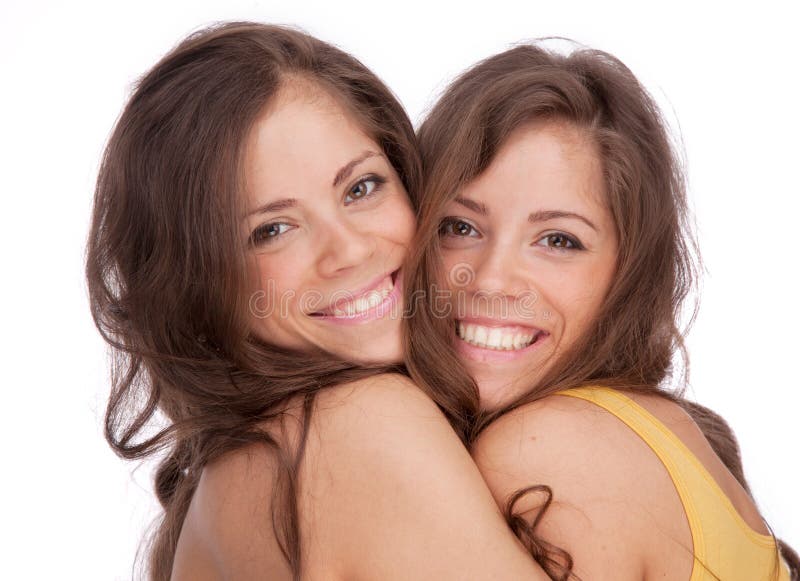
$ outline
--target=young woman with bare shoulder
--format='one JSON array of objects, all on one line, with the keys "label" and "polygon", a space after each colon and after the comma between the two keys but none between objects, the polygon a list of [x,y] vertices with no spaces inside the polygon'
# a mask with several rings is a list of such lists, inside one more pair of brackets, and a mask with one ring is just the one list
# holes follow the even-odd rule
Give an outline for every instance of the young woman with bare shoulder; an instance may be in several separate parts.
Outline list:
[{"label": "young woman with bare shoulder", "polygon": [[113,353],[113,385],[106,417],[106,438],[117,453],[132,460],[163,452],[155,486],[165,514],[151,542],[148,571],[151,579],[311,579],[438,580],[547,578],[507,527],[458,434],[466,431],[466,419],[440,411],[459,409],[455,394],[424,394],[401,372],[402,266],[414,228],[422,174],[413,129],[397,100],[369,70],[344,52],[295,30],[236,22],[204,30],[184,40],[141,79],[117,123],[107,147],[99,175],[87,255],[87,274],[93,317]]}]

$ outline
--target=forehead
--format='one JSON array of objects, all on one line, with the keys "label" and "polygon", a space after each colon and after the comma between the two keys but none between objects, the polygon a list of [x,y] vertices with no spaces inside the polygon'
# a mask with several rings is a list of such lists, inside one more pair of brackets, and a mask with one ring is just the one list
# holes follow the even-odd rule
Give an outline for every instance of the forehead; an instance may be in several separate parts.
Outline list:
[{"label": "forehead", "polygon": [[512,134],[501,147],[486,170],[462,189],[461,195],[484,203],[512,210],[521,204],[528,206],[551,206],[565,209],[569,206],[598,209],[605,208],[604,183],[601,160],[595,143],[585,130],[563,121],[523,126]]},{"label": "forehead", "polygon": [[366,150],[381,151],[379,147],[344,108],[331,96],[320,89],[292,86],[282,90],[256,122],[247,145],[245,167],[248,192],[262,197],[266,194],[273,196],[290,195],[298,198],[307,188],[326,184],[330,186],[338,168]]}]

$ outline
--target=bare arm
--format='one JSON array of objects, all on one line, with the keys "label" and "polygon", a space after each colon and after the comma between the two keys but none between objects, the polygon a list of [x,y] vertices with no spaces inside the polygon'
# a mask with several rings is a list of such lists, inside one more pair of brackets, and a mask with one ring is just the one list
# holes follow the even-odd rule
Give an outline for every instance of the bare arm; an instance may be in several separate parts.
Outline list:
[{"label": "bare arm", "polygon": [[[435,404],[403,376],[380,376],[321,393],[309,430],[307,448],[300,475],[300,508],[304,577],[309,579],[376,580],[510,580],[548,579],[509,530],[475,464]],[[264,578],[291,579],[279,553],[272,530],[269,504],[274,468],[264,454],[246,450],[235,453],[228,464],[216,466],[195,498],[198,515],[187,518],[202,539],[205,554],[213,554],[214,578],[259,579]]]},{"label": "bare arm", "polygon": [[384,376],[336,391],[322,399],[310,438],[306,482],[313,483],[309,493],[313,500],[308,503],[307,525],[314,533],[319,548],[341,563],[339,579],[426,580],[542,579],[546,577],[510,532],[472,459],[437,407],[408,380],[398,376]]}]

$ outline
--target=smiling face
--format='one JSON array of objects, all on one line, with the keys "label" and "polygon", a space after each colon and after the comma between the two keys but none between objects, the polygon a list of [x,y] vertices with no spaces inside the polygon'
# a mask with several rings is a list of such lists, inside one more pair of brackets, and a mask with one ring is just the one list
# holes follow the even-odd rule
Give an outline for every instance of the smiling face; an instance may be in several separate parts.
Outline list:
[{"label": "smiling face", "polygon": [[446,208],[440,231],[440,238],[447,282],[455,302],[457,348],[479,387],[482,409],[496,409],[522,394],[552,365],[556,357],[574,344],[597,315],[614,273],[618,246],[613,218],[605,207],[602,168],[594,146],[584,132],[564,122],[524,127],[513,134],[500,150],[487,170],[466,185]]},{"label": "smiling face", "polygon": [[242,231],[249,244],[250,313],[253,332],[269,343],[283,347],[304,350],[319,348],[347,359],[364,362],[392,362],[401,359],[401,329],[402,299],[398,274],[415,226],[414,215],[403,184],[380,148],[333,98],[321,91],[305,86],[286,88],[256,124],[246,151],[247,208]]}]

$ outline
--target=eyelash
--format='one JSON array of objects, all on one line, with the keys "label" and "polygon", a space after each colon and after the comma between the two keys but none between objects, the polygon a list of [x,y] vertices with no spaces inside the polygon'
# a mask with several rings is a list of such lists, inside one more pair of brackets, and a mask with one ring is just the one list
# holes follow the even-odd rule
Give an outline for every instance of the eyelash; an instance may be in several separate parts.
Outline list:
[{"label": "eyelash", "polygon": [[[439,230],[440,236],[446,236],[456,238],[461,238],[472,237],[468,235],[455,234],[451,229],[457,224],[462,224],[468,226],[472,232],[479,233],[476,227],[468,221],[464,219],[456,217],[448,217],[442,220]],[[547,249],[554,252],[563,252],[581,250],[585,249],[581,243],[574,237],[566,233],[557,231],[548,234],[540,238],[536,241],[538,246],[538,242],[556,237],[561,237],[566,239],[567,244],[572,245],[567,247],[557,247],[546,245]]]},{"label": "eyelash", "polygon": [[565,238],[568,244],[571,244],[571,247],[562,247],[546,246],[549,250],[557,252],[562,251],[564,252],[569,251],[575,251],[584,250],[584,248],[578,240],[572,236],[562,232],[555,232],[545,235],[536,242],[554,237],[561,237]]},{"label": "eyelash", "polygon": [[[385,177],[375,174],[369,174],[358,179],[347,191],[344,197],[346,206],[350,206],[375,196],[388,181]],[[259,226],[251,233],[249,241],[252,246],[262,246],[271,243],[287,231],[293,229],[293,225],[283,222],[270,222]],[[348,202],[346,200],[353,192],[357,187],[370,182],[374,183],[373,189],[360,197]],[[277,226],[289,226],[289,229],[270,235],[268,231]]]},{"label": "eyelash", "polygon": [[351,195],[354,189],[363,184],[370,182],[374,183],[373,189],[361,197],[353,200],[353,201],[345,205],[351,205],[372,197],[378,193],[387,182],[385,177],[375,174],[369,174],[364,176],[354,183],[347,191],[345,198]]},{"label": "eyelash", "polygon": [[468,221],[457,217],[446,217],[441,222],[439,229],[439,236],[448,236],[458,238],[463,238],[467,236],[456,234],[452,231],[452,227],[457,224],[463,224],[469,227],[474,232],[478,232],[476,228]]},{"label": "eyelash", "polygon": [[250,244],[253,246],[262,246],[270,243],[281,235],[286,231],[276,234],[270,235],[269,230],[276,226],[292,226],[284,222],[269,222],[271,223],[264,224],[256,228],[252,233],[250,237]]}]

